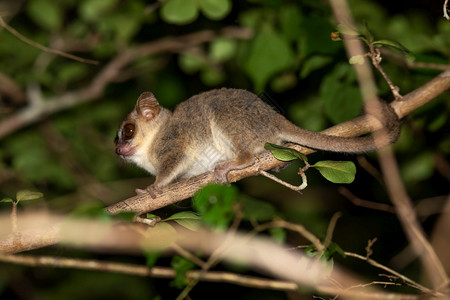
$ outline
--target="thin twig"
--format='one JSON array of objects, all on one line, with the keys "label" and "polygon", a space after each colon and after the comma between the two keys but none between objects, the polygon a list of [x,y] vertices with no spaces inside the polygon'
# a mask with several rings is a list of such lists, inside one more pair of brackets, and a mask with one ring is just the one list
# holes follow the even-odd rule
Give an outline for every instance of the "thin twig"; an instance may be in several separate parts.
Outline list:
[{"label": "thin twig", "polygon": [[443,13],[445,18],[449,21],[450,21],[450,16],[448,14],[448,10],[447,6],[448,4],[448,0],[445,0],[443,7]]},{"label": "thin twig", "polygon": [[357,161],[360,167],[362,168],[374,178],[382,185],[384,185],[384,184],[381,172],[374,166],[369,162],[366,155],[358,155],[357,157]]},{"label": "thin twig", "polygon": [[336,212],[332,217],[329,223],[327,230],[325,239],[323,245],[326,250],[330,244],[332,240],[333,233],[336,226],[338,220],[342,215],[342,213],[340,212]]},{"label": "thin twig", "polygon": [[397,54],[394,53],[385,48],[381,48],[380,50],[383,56],[391,60],[395,63],[403,65],[411,69],[431,69],[444,71],[450,68],[450,65],[446,64],[430,63],[426,62],[412,61],[407,60],[404,56]]},{"label": "thin twig", "polygon": [[370,240],[368,240],[368,244],[367,245],[365,248],[366,252],[366,258],[369,258],[373,253],[372,247],[375,243],[377,240],[376,236],[375,238],[374,238]]},{"label": "thin twig", "polygon": [[8,31],[19,39],[28,44],[43,51],[68,58],[77,61],[84,63],[85,63],[96,65],[100,63],[96,60],[87,59],[76,56],[59,50],[46,47],[26,37],[10,26],[5,22],[1,16],[0,17],[0,25],[2,26]]},{"label": "thin twig", "polygon": [[393,95],[396,100],[403,99],[402,95],[399,93],[399,89],[397,85],[396,87],[382,67],[380,63],[382,59],[381,56],[380,50],[372,45],[369,45],[370,54],[369,56],[371,57],[372,63],[375,67],[381,74],[389,86]]},{"label": "thin twig", "polygon": [[141,216],[135,216],[134,219],[135,222],[144,224],[150,227],[154,227],[157,223],[161,221],[161,218],[159,217],[152,218],[152,219],[140,217]]},{"label": "thin twig", "polygon": [[403,275],[394,270],[393,270],[388,267],[383,265],[372,259],[355,253],[345,251],[344,253],[347,257],[348,256],[360,259],[365,261],[371,265],[378,268],[390,273],[399,278],[413,287],[427,294],[434,295],[441,295],[441,294],[429,289],[426,287]]},{"label": "thin twig", "polygon": [[362,207],[383,211],[391,213],[395,213],[395,210],[393,206],[387,204],[370,201],[362,199],[354,195],[351,191],[346,188],[342,186],[338,188],[338,192],[345,197],[351,202],[355,205]]},{"label": "thin twig", "polygon": [[288,183],[265,171],[264,170],[260,170],[260,174],[284,186],[294,191],[299,192],[307,187],[307,182],[306,177],[304,173],[300,174],[302,178],[302,184],[299,186],[295,186]]},{"label": "thin twig", "polygon": [[[107,262],[95,260],[90,260],[66,258],[47,256],[17,255],[0,254],[0,261],[22,265],[36,267],[69,268],[74,269],[104,271],[131,275],[158,278],[174,278],[176,274],[174,269],[163,267],[155,267],[149,268],[145,266],[126,263]],[[188,271],[186,275],[189,280],[197,280],[213,282],[223,282],[243,286],[255,288],[291,291],[297,290],[298,285],[293,282],[246,276],[228,272],[220,272],[210,271],[200,277],[201,271]]]},{"label": "thin twig", "polygon": [[272,228],[278,228],[276,227],[287,229],[298,233],[308,240],[313,243],[319,253],[322,253],[326,248],[321,242],[319,238],[309,231],[301,224],[293,223],[282,220],[275,220],[270,222],[256,226],[253,230],[249,235],[250,237],[258,233],[266,230]]},{"label": "thin twig", "polygon": [[173,243],[170,247],[179,255],[189,260],[198,266],[202,268],[205,266],[206,262],[205,262],[196,256],[178,245],[179,244]]}]

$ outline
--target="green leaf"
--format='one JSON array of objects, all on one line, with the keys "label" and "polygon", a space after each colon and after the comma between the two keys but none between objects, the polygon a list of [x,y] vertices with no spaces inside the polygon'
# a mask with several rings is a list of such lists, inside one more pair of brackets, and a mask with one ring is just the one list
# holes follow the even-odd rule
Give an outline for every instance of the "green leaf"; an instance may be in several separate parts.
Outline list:
[{"label": "green leaf", "polygon": [[145,251],[144,256],[145,254],[146,262],[146,266],[149,268],[153,267],[158,259],[159,259],[160,255],[159,253],[151,251]]},{"label": "green leaf", "polygon": [[333,123],[337,124],[357,116],[361,111],[363,103],[361,94],[359,89],[356,85],[356,78],[352,66],[346,63],[342,63],[336,65],[332,72],[328,74],[322,82],[320,88],[320,95],[325,105],[325,111],[328,117]]},{"label": "green leaf", "polygon": [[248,196],[240,196],[239,203],[241,204],[243,217],[246,220],[262,222],[271,220],[274,218],[276,211],[274,206],[268,202],[259,200]]},{"label": "green leaf", "polygon": [[26,6],[27,12],[33,20],[35,22],[40,26],[45,29],[51,31],[56,31],[61,27],[62,23],[62,19],[64,15],[61,7],[58,2],[53,1],[49,0],[33,0],[28,2]]},{"label": "green leaf", "polygon": [[70,212],[70,216],[75,217],[94,217],[103,220],[111,220],[112,218],[113,217],[104,210],[104,205],[99,201],[95,201],[97,202],[91,202],[85,203],[78,205],[75,209]]},{"label": "green leaf", "polygon": [[147,219],[154,219],[160,217],[156,215],[151,213],[147,213],[146,216]]},{"label": "green leaf", "polygon": [[321,175],[328,180],[334,183],[350,183],[354,181],[355,176],[356,172],[356,168],[353,162],[347,161],[320,161],[311,166],[315,168],[321,173]]},{"label": "green leaf", "polygon": [[176,274],[174,279],[171,283],[170,285],[180,289],[184,287],[188,284],[188,280],[186,278],[186,273],[190,270],[194,269],[195,265],[194,263],[185,258],[178,255],[175,255],[172,259],[171,263],[171,267],[175,270]]},{"label": "green leaf", "polygon": [[194,21],[198,16],[198,9],[196,0],[167,0],[163,5],[161,11],[161,17],[165,22],[174,24],[178,25],[182,25],[190,23]]},{"label": "green leaf", "polygon": [[296,159],[300,159],[306,162],[308,161],[306,155],[303,154],[293,149],[273,144],[269,143],[266,143],[264,147],[266,150],[270,150],[276,159],[283,161],[291,161]]},{"label": "green leaf", "polygon": [[17,202],[24,201],[39,199],[39,198],[43,197],[43,193],[39,192],[35,192],[26,190],[21,190],[16,193],[16,198]]},{"label": "green leaf", "polygon": [[211,43],[210,48],[210,55],[213,60],[217,62],[223,62],[228,60],[232,58],[236,52],[237,48],[237,44],[236,40],[227,38],[217,38]]},{"label": "green leaf", "polygon": [[349,63],[352,64],[360,64],[360,65],[364,64],[364,56],[362,55],[354,55],[356,56],[352,56],[349,60]]},{"label": "green leaf", "polygon": [[284,36],[291,40],[296,40],[300,36],[301,32],[301,25],[302,17],[301,12],[298,6],[293,4],[286,4],[288,3],[284,4],[280,7],[279,16],[280,26]]},{"label": "green leaf", "polygon": [[220,20],[227,16],[231,10],[232,5],[230,0],[198,0],[198,3],[204,15],[210,19],[215,20]]},{"label": "green leaf", "polygon": [[232,209],[233,204],[236,200],[237,194],[238,192],[236,186],[227,186],[215,184],[211,184],[206,186],[197,192],[194,196],[193,206],[196,211],[199,212],[204,223],[219,230],[225,230],[229,225],[234,216],[233,207]]},{"label": "green leaf", "polygon": [[178,56],[178,63],[181,69],[186,73],[191,75],[199,71],[207,66],[207,63],[204,57],[199,55],[188,53],[184,53]]},{"label": "green leaf", "polygon": [[338,24],[337,27],[338,32],[347,35],[354,36],[358,36],[360,34],[356,29],[352,28],[349,26],[345,24]]},{"label": "green leaf", "polygon": [[331,257],[333,255],[336,253],[337,253],[343,257],[344,258],[346,257],[345,252],[339,245],[333,242],[332,241],[328,247],[327,253],[328,251]]},{"label": "green leaf", "polygon": [[270,30],[261,32],[256,36],[252,43],[248,58],[244,64],[244,70],[251,78],[255,86],[255,90],[262,90],[270,78],[277,73],[293,66],[294,62],[294,54],[287,40],[280,34],[274,31]]},{"label": "green leaf", "polygon": [[378,41],[374,41],[372,44],[376,46],[386,46],[395,49],[399,51],[404,54],[409,61],[414,60],[414,56],[411,52],[410,50],[400,43],[395,41],[387,40],[376,40]]},{"label": "green leaf", "polygon": [[205,69],[201,71],[200,76],[201,79],[204,84],[210,86],[216,86],[221,84],[226,78],[225,74],[223,71],[216,68],[205,68]]},{"label": "green leaf", "polygon": [[401,172],[403,180],[408,183],[417,183],[421,181],[429,179],[433,174],[435,169],[434,165],[434,161],[432,153],[428,151],[423,151],[413,157],[406,163],[402,165]]},{"label": "green leaf", "polygon": [[2,198],[4,199],[0,200],[0,203],[14,203],[14,200],[11,198]]},{"label": "green leaf", "polygon": [[306,17],[302,19],[301,28],[302,33],[298,38],[298,45],[302,56],[305,57],[312,55],[321,54],[330,54],[334,55],[338,51],[342,50],[342,45],[331,40],[330,37],[330,33],[334,30],[334,26],[333,26],[322,17],[313,14]]},{"label": "green leaf", "polygon": [[77,62],[75,63],[69,62],[64,64],[64,66],[59,69],[59,72],[58,79],[65,83],[70,83],[72,82],[86,77],[87,74],[91,71],[93,71],[85,64],[84,64]]},{"label": "green leaf", "polygon": [[275,241],[280,244],[284,243],[286,240],[286,232],[283,228],[275,227],[274,228],[270,228],[269,231],[270,234]]},{"label": "green leaf", "polygon": [[165,221],[170,221],[170,220],[174,221],[180,225],[190,230],[195,231],[202,225],[201,221],[201,216],[193,212],[189,211],[186,211],[182,212],[176,213],[169,217],[164,220]]},{"label": "green leaf", "polygon": [[276,77],[271,81],[270,86],[276,93],[281,93],[296,86],[298,81],[296,75],[292,72],[287,72],[285,73],[280,75]]},{"label": "green leaf", "polygon": [[182,219],[178,220],[173,220],[181,226],[186,228],[192,231],[196,231],[202,226],[202,222],[200,220],[188,219]]},{"label": "green leaf", "polygon": [[163,220],[165,221],[174,220],[187,219],[200,220],[201,218],[197,213],[190,211],[182,211],[184,212],[180,212],[176,213],[165,219]]},{"label": "green leaf", "polygon": [[104,0],[100,1],[96,0],[84,0],[79,6],[79,13],[82,18],[86,20],[95,22],[99,21],[101,17],[105,15],[112,10],[117,3],[117,0]]},{"label": "green leaf", "polygon": [[315,55],[311,57],[309,57],[306,61],[305,60],[301,69],[300,76],[302,78],[306,78],[310,73],[314,71],[322,68],[332,62],[332,58],[330,56],[320,55]]}]

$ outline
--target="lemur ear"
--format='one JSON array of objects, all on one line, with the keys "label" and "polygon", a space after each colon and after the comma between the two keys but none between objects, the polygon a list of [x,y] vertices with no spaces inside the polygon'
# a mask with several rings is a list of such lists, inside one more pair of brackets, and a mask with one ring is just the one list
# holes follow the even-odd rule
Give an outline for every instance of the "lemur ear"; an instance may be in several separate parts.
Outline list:
[{"label": "lemur ear", "polygon": [[139,97],[136,104],[136,110],[139,116],[143,118],[147,121],[148,121],[156,117],[159,113],[161,109],[161,107],[158,102],[155,96],[150,92],[143,92]]}]

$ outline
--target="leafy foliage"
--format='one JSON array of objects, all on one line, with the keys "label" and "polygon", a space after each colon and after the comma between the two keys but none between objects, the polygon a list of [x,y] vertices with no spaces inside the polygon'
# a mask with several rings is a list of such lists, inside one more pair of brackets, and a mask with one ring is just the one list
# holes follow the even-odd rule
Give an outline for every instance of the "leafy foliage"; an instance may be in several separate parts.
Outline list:
[{"label": "leafy foliage", "polygon": [[43,197],[43,193],[26,190],[21,190],[17,192],[16,195],[15,199],[9,198],[4,198],[0,200],[0,202],[9,203],[16,203],[16,204],[22,201],[26,201],[35,200]]},{"label": "leafy foliage", "polygon": [[199,212],[202,217],[202,220],[208,225],[218,229],[219,230],[224,230],[228,228],[234,216],[233,207],[233,203],[236,201],[237,191],[236,187],[232,186],[226,186],[214,184],[211,184],[198,191],[193,198],[193,206],[195,210]]}]

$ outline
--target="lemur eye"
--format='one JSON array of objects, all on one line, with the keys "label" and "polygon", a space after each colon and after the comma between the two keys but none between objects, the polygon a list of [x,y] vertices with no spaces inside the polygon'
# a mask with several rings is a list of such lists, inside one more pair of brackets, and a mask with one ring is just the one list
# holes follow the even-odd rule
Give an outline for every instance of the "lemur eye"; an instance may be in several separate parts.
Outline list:
[{"label": "lemur eye", "polygon": [[123,129],[123,134],[125,139],[130,139],[134,136],[135,130],[135,125],[131,123],[129,123],[125,125]]}]

